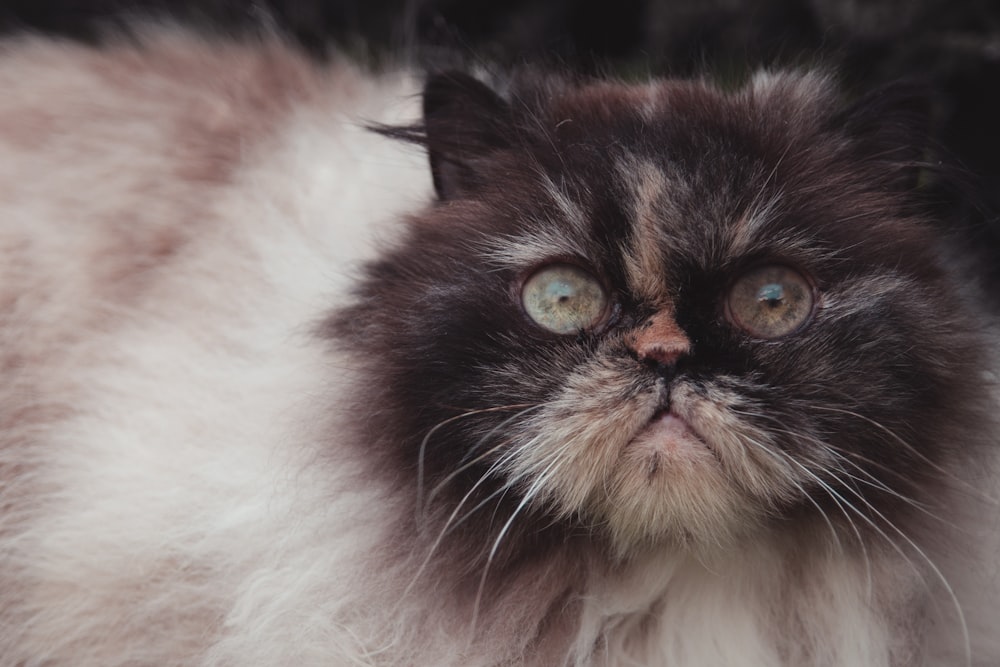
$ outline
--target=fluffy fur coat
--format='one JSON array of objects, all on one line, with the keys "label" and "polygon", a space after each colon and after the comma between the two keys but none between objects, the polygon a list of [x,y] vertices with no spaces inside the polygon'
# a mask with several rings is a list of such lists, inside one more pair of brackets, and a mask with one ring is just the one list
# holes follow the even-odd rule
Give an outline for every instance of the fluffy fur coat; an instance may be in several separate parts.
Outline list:
[{"label": "fluffy fur coat", "polygon": [[[368,73],[340,62],[321,68],[275,42],[233,44],[156,29],[137,41],[98,49],[34,38],[9,39],[0,46],[0,580],[0,665],[583,665],[872,666],[998,664],[997,517],[992,501],[992,324],[946,237],[929,245],[866,221],[883,245],[916,243],[944,297],[912,303],[916,319],[947,315],[944,323],[892,344],[919,346],[928,335],[944,351],[923,368],[953,395],[935,399],[948,410],[923,428],[957,438],[934,449],[879,461],[928,490],[913,512],[860,495],[858,516],[821,493],[730,517],[746,531],[710,526],[689,545],[671,530],[631,526],[619,500],[610,508],[568,499],[586,460],[534,496],[528,454],[501,474],[517,477],[515,501],[502,497],[455,535],[447,530],[474,480],[425,504],[468,452],[436,449],[428,428],[406,424],[399,395],[407,359],[431,359],[442,327],[420,320],[451,298],[434,272],[464,270],[434,254],[404,255],[427,241],[428,215],[482,224],[469,200],[522,202],[549,196],[553,219],[590,208],[603,176],[588,175],[587,187],[522,185],[506,156],[491,163],[498,126],[463,125],[470,114],[489,119],[495,101],[472,89],[462,115],[427,92],[422,130],[418,76]],[[687,137],[709,137],[689,155],[715,144],[697,115],[728,114],[716,130],[772,142],[785,135],[818,141],[770,157],[830,175],[810,192],[792,176],[758,173],[749,194],[785,177],[782,194],[849,196],[871,180],[870,156],[846,150],[827,165],[814,154],[853,145],[846,134],[824,134],[812,125],[842,103],[822,75],[759,75],[738,94],[690,83]],[[655,118],[655,89],[602,87],[550,88],[524,106],[585,105],[562,129],[618,122],[617,105],[625,104]],[[695,166],[668,177],[638,161],[631,164],[630,220],[691,215],[688,199],[651,207],[661,191],[712,190],[705,211],[727,200]],[[506,266],[580,248],[542,225],[533,236],[508,227],[488,249],[466,246]],[[845,317],[899,288],[934,291],[907,271],[897,282],[867,282],[868,300],[829,288],[821,317]],[[903,215],[905,200],[855,202],[854,216]],[[557,156],[571,161],[586,135],[564,137],[550,127]],[[430,365],[405,376],[410,397],[438,377]],[[436,169],[428,169],[424,150],[371,132],[370,126],[429,145]],[[409,410],[435,426],[450,418],[429,405]],[[477,425],[477,438],[510,426],[502,421]],[[668,519],[699,532],[687,509]],[[477,397],[517,383],[501,375]],[[541,362],[543,375],[563,373],[562,362]],[[749,209],[763,221],[776,198]],[[968,392],[940,365],[966,373]],[[526,525],[516,521],[523,504],[532,508]],[[902,518],[883,524],[876,507]],[[844,359],[865,354],[864,339]],[[460,134],[434,144],[449,127]],[[952,361],[948,348],[972,355]],[[882,305],[873,318],[895,316]]]}]

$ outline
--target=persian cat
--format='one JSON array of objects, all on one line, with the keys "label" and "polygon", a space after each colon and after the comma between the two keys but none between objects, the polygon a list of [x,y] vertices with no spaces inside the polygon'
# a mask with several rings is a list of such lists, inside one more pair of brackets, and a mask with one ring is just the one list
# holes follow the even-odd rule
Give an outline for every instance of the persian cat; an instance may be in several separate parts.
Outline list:
[{"label": "persian cat", "polygon": [[686,79],[628,83],[523,71],[491,81],[461,72],[373,74],[339,61],[320,66],[274,40],[231,42],[162,29],[95,48],[39,38],[8,38],[0,50],[0,660],[6,666],[498,665],[805,666],[1000,665],[996,495],[996,327],[970,250],[924,196],[925,145],[917,97],[904,85],[847,100],[822,72],[761,72],[738,86]]}]

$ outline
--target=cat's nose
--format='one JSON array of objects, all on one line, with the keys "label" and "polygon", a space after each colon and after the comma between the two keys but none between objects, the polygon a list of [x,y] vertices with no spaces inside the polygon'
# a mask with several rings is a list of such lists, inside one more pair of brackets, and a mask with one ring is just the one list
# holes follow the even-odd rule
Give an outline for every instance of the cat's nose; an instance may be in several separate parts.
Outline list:
[{"label": "cat's nose", "polygon": [[673,368],[681,357],[688,355],[691,350],[691,342],[669,312],[660,311],[638,326],[626,340],[626,344],[635,354],[639,361],[660,367]]}]

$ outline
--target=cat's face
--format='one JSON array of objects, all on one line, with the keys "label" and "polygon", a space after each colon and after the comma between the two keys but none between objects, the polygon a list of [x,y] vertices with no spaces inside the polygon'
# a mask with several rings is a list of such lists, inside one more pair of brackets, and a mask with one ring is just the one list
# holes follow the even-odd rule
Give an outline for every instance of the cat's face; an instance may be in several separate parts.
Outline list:
[{"label": "cat's face", "polygon": [[391,449],[429,507],[440,505],[452,524],[492,524],[492,535],[537,519],[594,531],[619,551],[661,541],[711,545],[796,517],[851,534],[881,529],[930,486],[950,457],[957,425],[968,418],[979,349],[959,297],[937,258],[934,233],[910,211],[908,157],[899,126],[907,119],[870,100],[851,110],[840,109],[824,81],[810,76],[762,77],[738,93],[726,94],[699,83],[663,82],[644,86],[525,84],[505,101],[464,76],[432,79],[426,98],[426,135],[440,201],[412,222],[407,241],[370,267],[355,305],[338,316],[335,331],[364,358],[374,376],[365,398],[381,406],[367,427],[382,448]]}]

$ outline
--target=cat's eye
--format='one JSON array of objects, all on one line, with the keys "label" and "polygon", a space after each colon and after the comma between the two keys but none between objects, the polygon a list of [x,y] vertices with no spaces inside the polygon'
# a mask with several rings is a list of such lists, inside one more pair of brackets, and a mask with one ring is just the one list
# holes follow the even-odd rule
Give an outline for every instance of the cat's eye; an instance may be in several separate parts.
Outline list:
[{"label": "cat's eye", "polygon": [[767,265],[754,268],[741,276],[730,288],[725,305],[726,315],[730,322],[753,337],[767,340],[779,338],[796,332],[810,320],[814,311],[815,297],[812,283],[799,272],[784,265]]},{"label": "cat's eye", "polygon": [[538,270],[524,282],[521,293],[521,302],[526,313],[538,326],[558,334],[574,334],[594,327],[603,321],[609,309],[609,299],[600,281],[580,267],[570,264],[550,264]]}]

